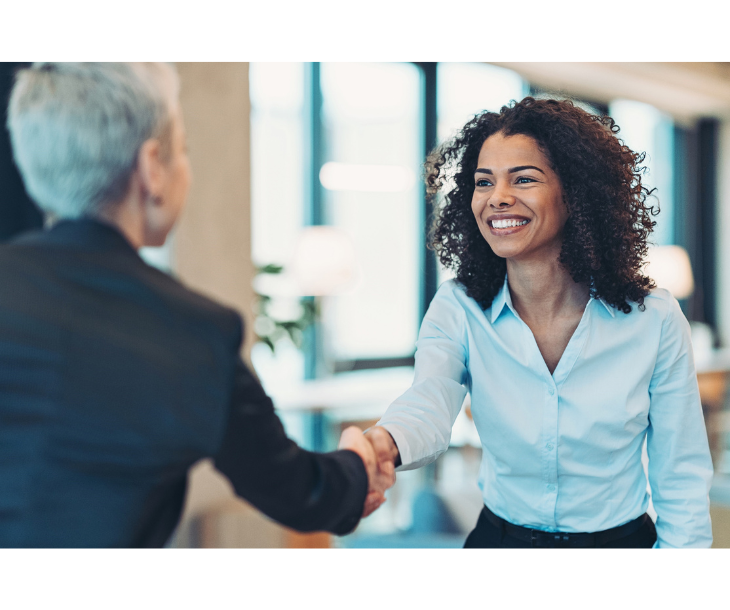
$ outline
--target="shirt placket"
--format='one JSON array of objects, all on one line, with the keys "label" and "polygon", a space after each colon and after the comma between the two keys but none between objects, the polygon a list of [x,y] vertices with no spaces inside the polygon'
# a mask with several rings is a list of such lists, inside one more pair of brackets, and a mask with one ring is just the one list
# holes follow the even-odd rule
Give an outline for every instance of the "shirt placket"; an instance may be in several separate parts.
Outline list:
[{"label": "shirt placket", "polygon": [[541,515],[544,523],[550,524],[552,528],[557,529],[556,516],[556,509],[558,490],[558,466],[557,461],[559,390],[552,376],[548,375],[544,380],[544,399],[541,444],[541,466],[542,478],[541,482],[542,492],[542,498]]},{"label": "shirt placket", "polygon": [[536,371],[541,371],[542,393],[543,399],[540,444],[540,469],[541,475],[539,501],[538,509],[540,513],[542,523],[550,529],[556,530],[556,508],[558,489],[557,449],[558,441],[558,416],[559,396],[558,387],[554,378],[549,372],[532,333],[529,327],[520,319],[525,335],[526,345],[532,345],[531,368]]}]

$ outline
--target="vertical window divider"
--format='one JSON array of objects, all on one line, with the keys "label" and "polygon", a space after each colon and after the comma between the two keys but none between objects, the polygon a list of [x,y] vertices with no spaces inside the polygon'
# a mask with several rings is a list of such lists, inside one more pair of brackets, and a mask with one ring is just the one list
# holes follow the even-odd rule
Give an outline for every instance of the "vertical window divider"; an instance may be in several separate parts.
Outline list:
[{"label": "vertical window divider", "polygon": [[[305,77],[305,116],[309,119],[305,122],[309,131],[305,140],[305,157],[308,161],[305,165],[307,192],[307,197],[305,202],[303,223],[304,227],[324,224],[324,216],[322,190],[319,178],[319,174],[324,156],[322,148],[323,139],[322,128],[322,96],[320,80],[320,62],[311,62],[305,65],[307,73]],[[316,318],[304,332],[304,378],[308,380],[316,379],[318,371],[319,347],[321,339],[321,322]],[[305,300],[314,303],[316,298],[308,295]]]},{"label": "vertical window divider", "polygon": [[[421,296],[420,300],[419,323],[424,317],[429,305],[437,290],[438,276],[436,253],[428,247],[429,235],[434,211],[428,200],[423,179],[420,186],[422,204],[421,208],[420,221],[422,227],[421,234],[420,286]],[[422,70],[422,80],[421,99],[423,121],[422,140],[423,162],[437,144],[438,111],[437,106],[437,62],[413,62]]]}]

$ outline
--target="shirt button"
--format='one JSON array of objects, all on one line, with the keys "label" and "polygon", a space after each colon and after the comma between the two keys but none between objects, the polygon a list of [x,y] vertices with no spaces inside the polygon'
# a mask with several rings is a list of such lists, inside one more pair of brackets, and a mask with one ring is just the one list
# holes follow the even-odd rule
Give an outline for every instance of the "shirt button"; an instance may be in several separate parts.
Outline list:
[{"label": "shirt button", "polygon": [[548,485],[547,490],[551,492],[555,490],[555,486],[551,484],[552,485]]},{"label": "shirt button", "polygon": [[547,444],[546,448],[548,449],[546,450],[551,450],[553,449],[553,445],[551,444]]},{"label": "shirt button", "polygon": [[554,395],[555,393],[555,391],[553,387],[549,387],[548,391],[550,395]]}]

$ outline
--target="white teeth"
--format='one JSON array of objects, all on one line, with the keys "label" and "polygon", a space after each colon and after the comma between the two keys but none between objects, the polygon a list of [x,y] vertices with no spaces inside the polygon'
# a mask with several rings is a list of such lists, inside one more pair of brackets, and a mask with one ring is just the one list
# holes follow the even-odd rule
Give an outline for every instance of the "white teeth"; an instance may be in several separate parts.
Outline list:
[{"label": "white teeth", "polygon": [[528,220],[504,219],[500,220],[496,220],[492,221],[492,226],[499,229],[502,228],[507,228],[525,225],[528,223]]}]

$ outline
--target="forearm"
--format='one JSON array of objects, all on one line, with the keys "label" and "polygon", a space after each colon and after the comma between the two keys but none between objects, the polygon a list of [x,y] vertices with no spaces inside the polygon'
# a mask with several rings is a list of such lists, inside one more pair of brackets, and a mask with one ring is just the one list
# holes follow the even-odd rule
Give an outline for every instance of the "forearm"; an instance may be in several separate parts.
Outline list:
[{"label": "forearm", "polygon": [[385,429],[392,438],[401,461],[400,468],[406,470],[417,468],[432,462],[448,449],[454,421],[463,403],[467,391],[465,387],[454,380],[433,377],[412,387],[390,406],[377,425]]},{"label": "forearm", "polygon": [[352,451],[340,451],[327,454],[319,454],[302,449],[287,437],[269,399],[247,369],[241,364],[238,368],[226,432],[215,460],[217,468],[229,478],[237,494],[283,525],[304,531],[325,530],[338,534],[346,533],[355,527],[361,515],[368,488],[367,472],[361,458]]}]

